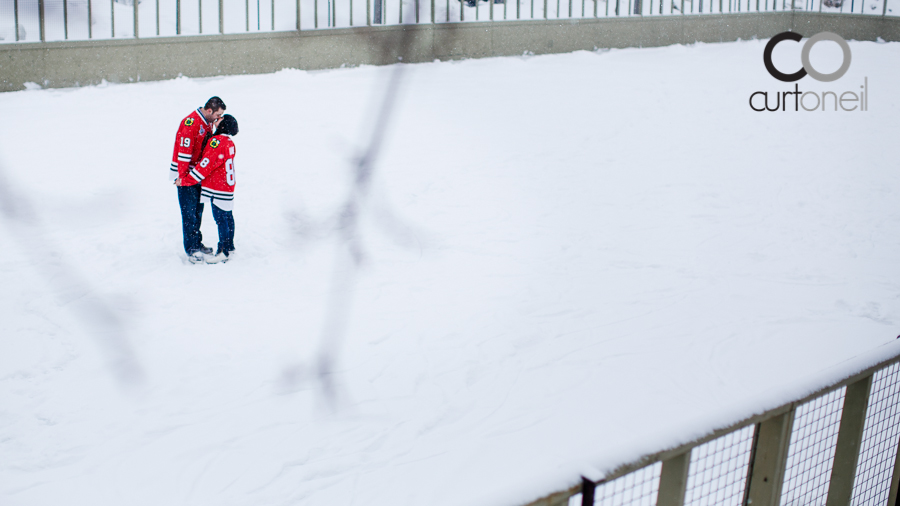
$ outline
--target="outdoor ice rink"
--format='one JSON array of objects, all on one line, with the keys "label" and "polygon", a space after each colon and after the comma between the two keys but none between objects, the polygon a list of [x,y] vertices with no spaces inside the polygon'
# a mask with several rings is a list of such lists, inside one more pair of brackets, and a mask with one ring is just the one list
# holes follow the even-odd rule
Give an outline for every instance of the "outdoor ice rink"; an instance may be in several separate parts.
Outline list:
[{"label": "outdoor ice rink", "polygon": [[[0,93],[0,179],[5,205],[0,216],[0,502],[3,506],[519,505],[653,452],[687,441],[805,394],[900,351],[900,43],[850,42],[853,63],[846,75],[830,84],[805,78],[797,82],[801,92],[867,92],[867,110],[753,112],[747,99],[755,92],[795,91],[767,74],[761,58],[766,40],[406,65],[398,105],[361,212],[362,264],[345,306],[331,396],[313,373],[341,249],[337,213],[351,186],[351,164],[369,138],[392,67],[370,67],[47,90]],[[212,95],[221,96],[238,121],[235,258],[225,265],[190,265],[183,258],[176,191],[167,179],[178,122]],[[824,72],[838,68],[842,55],[836,45],[818,44],[811,59]],[[799,47],[781,44],[774,59],[783,70],[799,67]],[[208,208],[203,219],[204,243],[216,244],[216,229]],[[101,301],[111,314],[83,314],[88,301]],[[104,321],[116,321],[123,332],[96,333]],[[124,352],[135,359],[124,373],[117,362]]]}]

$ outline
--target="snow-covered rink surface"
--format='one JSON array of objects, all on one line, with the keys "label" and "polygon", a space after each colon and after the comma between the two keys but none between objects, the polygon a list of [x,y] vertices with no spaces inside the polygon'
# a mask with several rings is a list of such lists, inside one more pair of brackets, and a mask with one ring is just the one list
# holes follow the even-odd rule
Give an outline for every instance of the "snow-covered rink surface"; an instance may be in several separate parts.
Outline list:
[{"label": "snow-covered rink surface", "polygon": [[[34,213],[0,214],[0,502],[3,506],[284,505],[517,505],[616,467],[804,395],[830,382],[899,353],[900,293],[900,44],[850,42],[854,57],[848,74],[833,83],[799,80],[800,91],[857,91],[868,79],[868,112],[753,112],[747,102],[753,91],[794,91],[767,74],[761,60],[765,41],[744,42],[409,65],[362,219],[363,264],[350,300],[336,376],[337,396],[327,397],[311,373],[323,331],[338,246],[333,220],[351,185],[351,162],[368,139],[392,66],[146,83],[0,94],[0,162],[16,206]],[[166,180],[177,122],[212,95],[221,96],[238,121],[235,259],[225,265],[190,265],[184,260],[175,188]],[[144,380],[124,385],[109,364],[113,342],[98,338],[79,310],[91,298],[100,298],[120,317]],[[820,73],[839,67],[841,51],[820,43],[812,53]],[[787,72],[799,66],[799,51],[780,43],[775,63]],[[216,229],[208,208],[203,221],[204,243],[215,245]]]}]

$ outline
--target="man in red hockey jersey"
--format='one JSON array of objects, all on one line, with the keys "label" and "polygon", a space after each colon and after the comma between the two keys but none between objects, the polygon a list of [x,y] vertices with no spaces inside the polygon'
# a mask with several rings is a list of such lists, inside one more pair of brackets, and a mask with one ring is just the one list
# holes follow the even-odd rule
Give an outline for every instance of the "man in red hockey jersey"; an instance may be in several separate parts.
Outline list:
[{"label": "man in red hockey jersey", "polygon": [[226,108],[224,102],[218,97],[211,97],[204,106],[194,111],[182,120],[177,133],[172,162],[170,168],[170,177],[175,181],[178,188],[178,198],[182,216],[183,241],[185,251],[190,261],[196,263],[204,260],[204,254],[211,254],[213,249],[204,247],[200,230],[203,208],[200,198],[200,185],[195,183],[185,183],[185,176],[199,161],[207,141]]},{"label": "man in red hockey jersey", "polygon": [[209,141],[198,164],[188,172],[186,176],[177,181],[184,185],[194,185],[201,183],[201,194],[203,202],[209,202],[218,228],[219,241],[216,256],[206,259],[206,263],[217,263],[227,261],[234,250],[234,232],[233,203],[235,184],[235,170],[234,166],[235,148],[233,138],[238,132],[238,124],[233,116],[226,114],[222,117],[214,136]]}]

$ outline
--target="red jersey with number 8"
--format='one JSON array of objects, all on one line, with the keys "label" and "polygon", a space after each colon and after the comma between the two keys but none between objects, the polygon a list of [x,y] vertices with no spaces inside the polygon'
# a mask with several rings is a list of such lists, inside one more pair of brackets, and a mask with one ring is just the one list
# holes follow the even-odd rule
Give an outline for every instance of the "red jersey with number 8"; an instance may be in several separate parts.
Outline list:
[{"label": "red jersey with number 8", "polygon": [[174,180],[178,177],[184,179],[188,172],[192,168],[199,162],[204,146],[204,141],[211,134],[212,130],[199,108],[182,120],[177,133],[173,157],[170,167],[170,179]]},{"label": "red jersey with number 8", "polygon": [[235,171],[234,167],[235,147],[231,136],[223,134],[214,136],[208,143],[199,162],[194,168],[190,169],[183,184],[192,185],[196,181],[202,183],[201,194],[202,201],[211,203],[220,209],[227,211],[233,210],[233,202],[235,183]]}]

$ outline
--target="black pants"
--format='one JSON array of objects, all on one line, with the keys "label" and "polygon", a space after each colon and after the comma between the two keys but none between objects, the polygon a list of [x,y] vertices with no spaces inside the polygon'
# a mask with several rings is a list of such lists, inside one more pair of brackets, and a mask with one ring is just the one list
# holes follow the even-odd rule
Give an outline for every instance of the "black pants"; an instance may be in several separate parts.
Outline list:
[{"label": "black pants", "polygon": [[189,186],[177,186],[178,197],[182,218],[182,225],[184,248],[186,253],[190,255],[200,250],[202,242],[202,235],[200,231],[201,222],[204,205],[200,201],[201,184]]},{"label": "black pants", "polygon": [[211,207],[213,216],[218,227],[219,242],[216,254],[223,252],[227,255],[235,249],[233,242],[235,228],[234,223],[233,215],[232,211],[226,211],[219,209],[214,203]]}]

